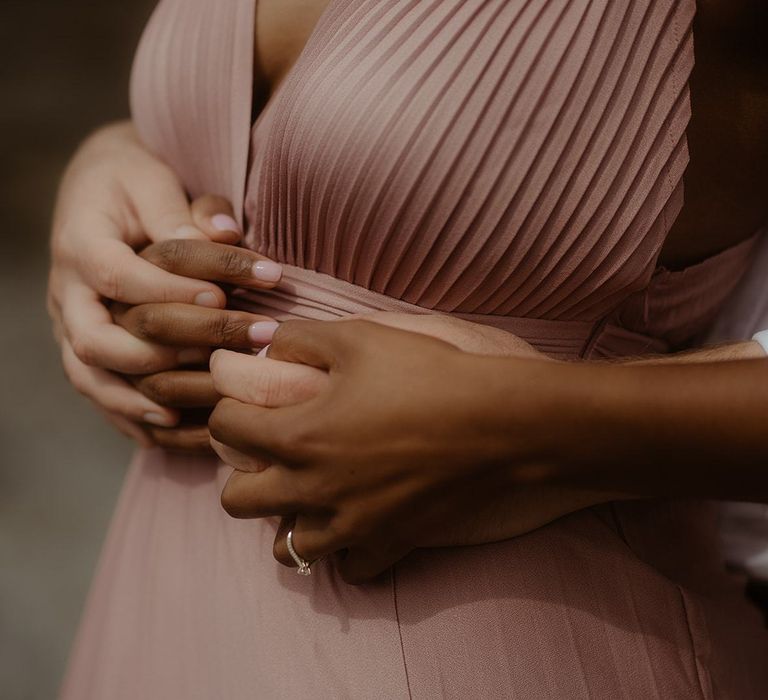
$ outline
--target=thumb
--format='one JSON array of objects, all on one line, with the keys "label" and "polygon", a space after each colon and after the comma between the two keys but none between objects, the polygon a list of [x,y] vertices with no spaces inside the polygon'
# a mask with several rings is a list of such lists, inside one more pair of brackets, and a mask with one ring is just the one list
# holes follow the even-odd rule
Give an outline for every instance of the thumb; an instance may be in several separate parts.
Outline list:
[{"label": "thumb", "polygon": [[367,329],[376,329],[377,325],[367,321],[325,321],[292,320],[283,322],[275,331],[271,343],[268,347],[266,355],[270,359],[303,364],[325,370],[332,370],[345,358],[349,357],[356,347],[362,334]]},{"label": "thumb", "polygon": [[192,239],[209,240],[209,237],[194,224],[189,201],[178,178],[170,168],[162,167],[153,178],[145,178],[137,185],[132,193],[136,213],[147,236],[153,243],[171,239]]},{"label": "thumb", "polygon": [[195,226],[202,231],[212,240],[219,243],[234,244],[238,243],[242,237],[242,230],[240,224],[236,221],[233,208],[229,201],[224,197],[208,194],[193,200],[191,207],[191,214]]}]

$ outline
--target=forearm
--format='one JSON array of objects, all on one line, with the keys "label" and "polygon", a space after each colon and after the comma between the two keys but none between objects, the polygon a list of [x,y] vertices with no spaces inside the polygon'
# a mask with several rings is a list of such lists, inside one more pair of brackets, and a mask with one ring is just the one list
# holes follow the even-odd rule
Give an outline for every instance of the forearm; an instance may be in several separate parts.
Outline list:
[{"label": "forearm", "polygon": [[[623,363],[624,364],[562,363],[538,370],[542,389],[538,393],[539,411],[551,426],[551,438],[539,448],[547,467],[547,478],[598,490],[620,491],[639,496],[682,496],[747,500],[768,502],[768,360],[747,343],[711,350],[708,360]],[[718,360],[735,349],[744,356],[761,358],[722,362]]]}]

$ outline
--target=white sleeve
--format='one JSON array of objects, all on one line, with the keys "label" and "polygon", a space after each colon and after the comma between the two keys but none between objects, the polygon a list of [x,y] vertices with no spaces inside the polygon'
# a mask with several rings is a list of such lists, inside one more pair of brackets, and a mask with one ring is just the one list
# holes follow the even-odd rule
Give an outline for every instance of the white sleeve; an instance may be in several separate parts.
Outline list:
[{"label": "white sleeve", "polygon": [[[707,338],[707,343],[747,340],[756,332],[768,329],[768,229],[763,232],[751,268],[721,311]],[[720,529],[721,541],[726,561],[729,565],[746,572],[754,578],[768,581],[768,504],[729,503],[724,505]]]}]

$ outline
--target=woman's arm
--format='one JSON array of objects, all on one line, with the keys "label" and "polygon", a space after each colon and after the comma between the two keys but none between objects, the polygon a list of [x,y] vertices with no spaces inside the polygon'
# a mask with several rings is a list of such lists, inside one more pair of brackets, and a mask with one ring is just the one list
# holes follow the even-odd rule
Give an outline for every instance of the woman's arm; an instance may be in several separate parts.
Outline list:
[{"label": "woman's arm", "polygon": [[[580,364],[561,366],[550,376],[542,376],[545,400],[552,414],[551,421],[558,426],[552,478],[569,483],[581,483],[594,488],[616,488],[640,496],[683,496],[768,502],[768,362],[757,343],[744,343],[691,355],[679,362],[645,362],[610,365]],[[727,362],[719,361],[729,355],[746,358]],[[706,361],[691,362],[697,355]]]},{"label": "woman's arm", "polygon": [[[268,361],[299,363],[327,371],[328,383],[308,400],[282,407],[253,406],[259,368],[225,353],[213,354],[212,369],[217,390],[228,397],[218,404],[210,422],[215,447],[223,459],[237,468],[222,496],[226,509],[238,517],[307,513],[312,520],[303,528],[300,514],[296,535],[303,557],[312,558],[346,548],[357,552],[341,566],[349,581],[375,574],[411,548],[438,543],[446,529],[488,509],[493,519],[515,517],[500,507],[507,495],[529,489],[559,489],[614,498],[617,492],[632,497],[677,495],[768,501],[768,445],[764,439],[768,420],[768,359],[712,361],[712,353],[755,353],[754,345],[705,352],[709,361],[669,363],[571,363],[471,355],[433,338],[358,321],[331,323],[294,322],[281,326],[270,348]],[[291,564],[283,542],[276,541],[277,557]],[[271,363],[264,373],[275,373]]]}]

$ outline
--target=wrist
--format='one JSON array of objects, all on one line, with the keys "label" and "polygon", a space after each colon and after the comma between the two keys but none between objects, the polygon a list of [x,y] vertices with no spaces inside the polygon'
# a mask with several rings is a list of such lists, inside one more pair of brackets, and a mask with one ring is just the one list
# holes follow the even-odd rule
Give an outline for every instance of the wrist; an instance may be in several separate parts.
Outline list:
[{"label": "wrist", "polygon": [[492,448],[488,458],[503,471],[502,478],[512,486],[527,485],[552,485],[563,482],[568,465],[563,458],[569,451],[563,444],[570,439],[569,431],[563,429],[571,419],[571,415],[580,402],[577,396],[587,381],[577,364],[549,359],[511,358],[483,358],[478,364],[482,368],[485,391],[473,410],[484,426],[490,426],[491,437],[487,442]]},{"label": "wrist", "polygon": [[[740,461],[737,452],[742,452],[742,462],[749,463],[758,452],[747,428],[740,443],[735,440],[742,427],[725,419],[721,397],[739,396],[732,409],[745,415],[760,415],[761,393],[752,380],[755,360],[746,359],[732,363],[716,362],[646,365],[574,363],[564,388],[553,403],[553,476],[561,483],[601,491],[618,491],[633,497],[711,496],[728,497],[733,485],[723,481],[721,467]],[[765,458],[756,460],[763,467]]]},{"label": "wrist", "polygon": [[617,445],[625,445],[632,440],[633,427],[651,399],[651,393],[635,373],[619,364],[601,363],[521,360],[516,371],[505,373],[507,380],[501,390],[507,397],[503,419],[507,427],[504,457],[509,478],[516,484],[536,484],[550,486],[563,486],[609,493],[620,492],[628,497],[636,494],[625,474],[616,472]]}]

